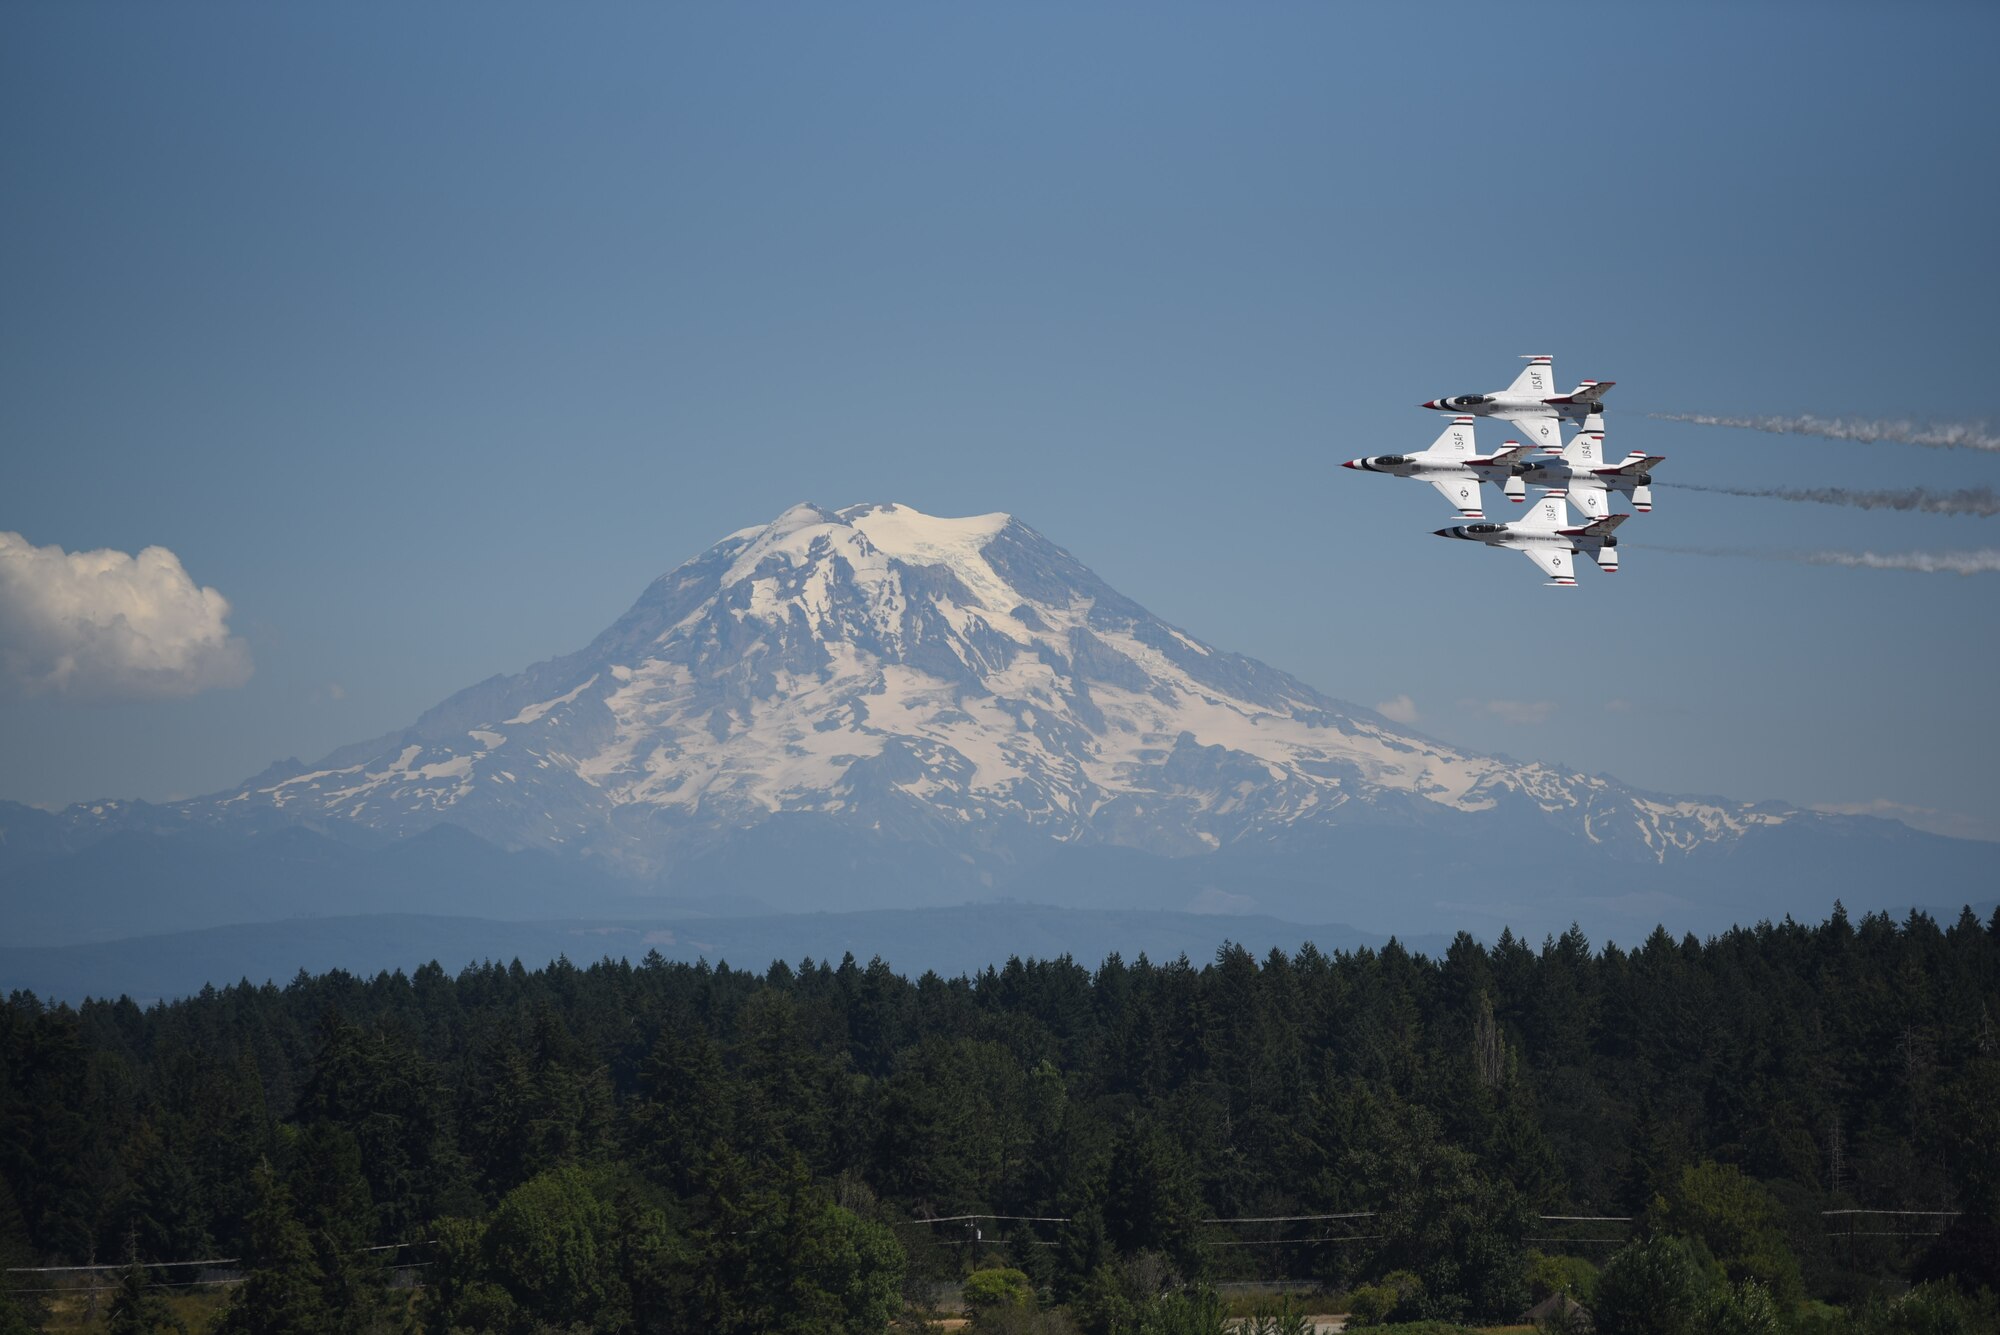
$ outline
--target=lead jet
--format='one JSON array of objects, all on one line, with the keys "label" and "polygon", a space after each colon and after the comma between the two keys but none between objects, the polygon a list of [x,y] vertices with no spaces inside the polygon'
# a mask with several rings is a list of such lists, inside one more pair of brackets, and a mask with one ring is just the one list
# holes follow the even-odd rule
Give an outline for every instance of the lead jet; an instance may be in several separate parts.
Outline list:
[{"label": "lead jet", "polygon": [[1571,528],[1565,499],[1546,495],[1536,500],[1523,518],[1509,523],[1482,523],[1435,530],[1436,535],[1479,542],[1489,545],[1523,551],[1550,579],[1551,586],[1575,586],[1574,569],[1577,555],[1589,556],[1606,574],[1616,573],[1618,566],[1617,539],[1611,534],[1628,516],[1612,515],[1579,528]]},{"label": "lead jet", "polygon": [[1610,465],[1604,452],[1604,420],[1601,412],[1588,415],[1582,429],[1555,457],[1536,460],[1516,468],[1520,478],[1525,484],[1548,488],[1551,495],[1565,497],[1592,520],[1604,519],[1612,510],[1612,492],[1628,496],[1634,509],[1642,513],[1652,510],[1651,472],[1665,457],[1631,451],[1621,463]]},{"label": "lead jet", "polygon": [[1560,422],[1581,421],[1590,413],[1599,411],[1603,395],[1615,382],[1585,380],[1567,394],[1555,394],[1551,356],[1534,354],[1525,358],[1529,364],[1507,389],[1490,394],[1463,395],[1426,401],[1420,407],[1459,414],[1499,418],[1515,423],[1534,445],[1552,450],[1561,449]]},{"label": "lead jet", "polygon": [[1479,456],[1475,446],[1473,416],[1456,416],[1432,446],[1419,454],[1375,456],[1346,461],[1342,467],[1428,480],[1465,519],[1483,519],[1482,480],[1496,483],[1514,500],[1525,500],[1526,488],[1514,475],[1530,451],[1530,447],[1509,441],[1509,448],[1487,459]]}]

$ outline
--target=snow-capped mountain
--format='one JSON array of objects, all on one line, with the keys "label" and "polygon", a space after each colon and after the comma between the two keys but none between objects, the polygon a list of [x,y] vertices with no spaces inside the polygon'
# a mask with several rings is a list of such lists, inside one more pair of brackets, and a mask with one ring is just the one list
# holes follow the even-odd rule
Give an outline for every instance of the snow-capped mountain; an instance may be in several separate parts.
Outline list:
[{"label": "snow-capped mountain", "polygon": [[[146,812],[148,827],[366,829],[397,838],[449,823],[506,849],[545,851],[675,893],[738,895],[795,908],[954,901],[999,888],[1028,899],[1061,896],[1367,918],[1357,900],[1418,894],[1417,904],[1506,913],[1540,894],[1575,905],[1638,896],[1638,912],[1797,872],[1822,912],[1818,866],[1866,867],[1857,838],[1892,862],[1897,840],[1930,840],[1885,822],[1839,820],[1779,805],[1653,797],[1606,778],[1459,751],[1181,631],[1116,592],[1064,550],[1005,513],[943,519],[892,503],[829,511],[807,504],[726,538],[654,582],[623,617],[583,650],[459,692],[398,733],[341,750],[313,765],[279,765],[232,791]],[[71,830],[132,819],[102,804],[65,815]]]},{"label": "snow-capped mountain", "polygon": [[1205,644],[1116,593],[1062,549],[1006,514],[941,519],[895,504],[830,511],[799,504],[766,525],[736,532],[654,583],[624,617],[581,652],[467,689],[424,715],[407,732],[335,754],[307,771],[253,781],[190,812],[217,820],[248,807],[330,816],[405,834],[448,820],[505,846],[577,850],[653,874],[726,832],[755,826],[778,813],[817,813],[907,839],[1002,852],[1044,841],[1108,843],[1173,855],[1199,854],[1342,816],[1344,807],[1410,797],[1463,813],[1523,794],[1589,839],[1655,860],[1789,818],[1789,812],[1647,799],[1606,781],[1459,752],[1324,696],[1283,673]]}]

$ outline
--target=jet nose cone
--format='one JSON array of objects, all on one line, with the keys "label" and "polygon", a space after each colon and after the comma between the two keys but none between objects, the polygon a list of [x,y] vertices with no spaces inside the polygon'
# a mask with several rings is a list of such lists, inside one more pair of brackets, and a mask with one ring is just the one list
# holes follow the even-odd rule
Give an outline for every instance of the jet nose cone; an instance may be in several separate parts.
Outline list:
[{"label": "jet nose cone", "polygon": [[1447,528],[1433,531],[1433,536],[1452,536],[1452,530]]},{"label": "jet nose cone", "polygon": [[1360,466],[1360,460],[1350,460],[1342,463],[1342,467],[1350,469],[1358,469]]},{"label": "jet nose cone", "polygon": [[1439,403],[1435,400],[1422,402],[1419,406],[1426,409],[1436,409]]}]

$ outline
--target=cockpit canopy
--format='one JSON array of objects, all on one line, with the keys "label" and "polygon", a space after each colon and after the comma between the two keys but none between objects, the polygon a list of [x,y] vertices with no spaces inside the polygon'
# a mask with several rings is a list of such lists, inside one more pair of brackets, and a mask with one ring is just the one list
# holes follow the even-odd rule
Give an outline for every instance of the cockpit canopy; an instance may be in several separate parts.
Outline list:
[{"label": "cockpit canopy", "polygon": [[1463,532],[1469,535],[1482,535],[1495,534],[1505,531],[1506,525],[1500,524],[1487,523],[1483,524],[1468,525],[1463,528]]},{"label": "cockpit canopy", "polygon": [[1470,408],[1485,404],[1492,401],[1490,396],[1473,394],[1453,397],[1446,400],[1447,405],[1457,408]]},{"label": "cockpit canopy", "polygon": [[1407,462],[1406,456],[1396,455],[1376,456],[1371,462],[1378,467],[1392,467],[1402,465]]}]

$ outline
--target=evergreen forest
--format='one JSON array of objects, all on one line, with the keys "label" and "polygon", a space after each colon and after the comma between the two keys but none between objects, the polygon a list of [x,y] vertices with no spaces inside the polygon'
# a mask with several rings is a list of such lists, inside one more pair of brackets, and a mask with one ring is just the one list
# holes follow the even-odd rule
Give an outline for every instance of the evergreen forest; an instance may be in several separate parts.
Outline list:
[{"label": "evergreen forest", "polygon": [[0,1335],[45,1328],[270,1332],[469,1331],[883,1332],[968,1316],[973,1330],[1121,1335],[1310,1329],[1289,1294],[1324,1294],[1356,1326],[1439,1331],[1508,1323],[1609,1333],[1992,1331],[2000,1269],[2000,918],[1850,917],[1838,907],[1822,924],[1761,924],[1702,941],[1657,931],[1635,948],[1565,935],[1483,945],[1462,934],[1436,959],[1403,950],[1218,952],[1212,960],[1014,960],[971,977],[902,976],[884,962],[802,960],[754,969],[647,959],[305,976],[143,1007],[125,999],[53,1006],[16,991],[0,1010]]}]

